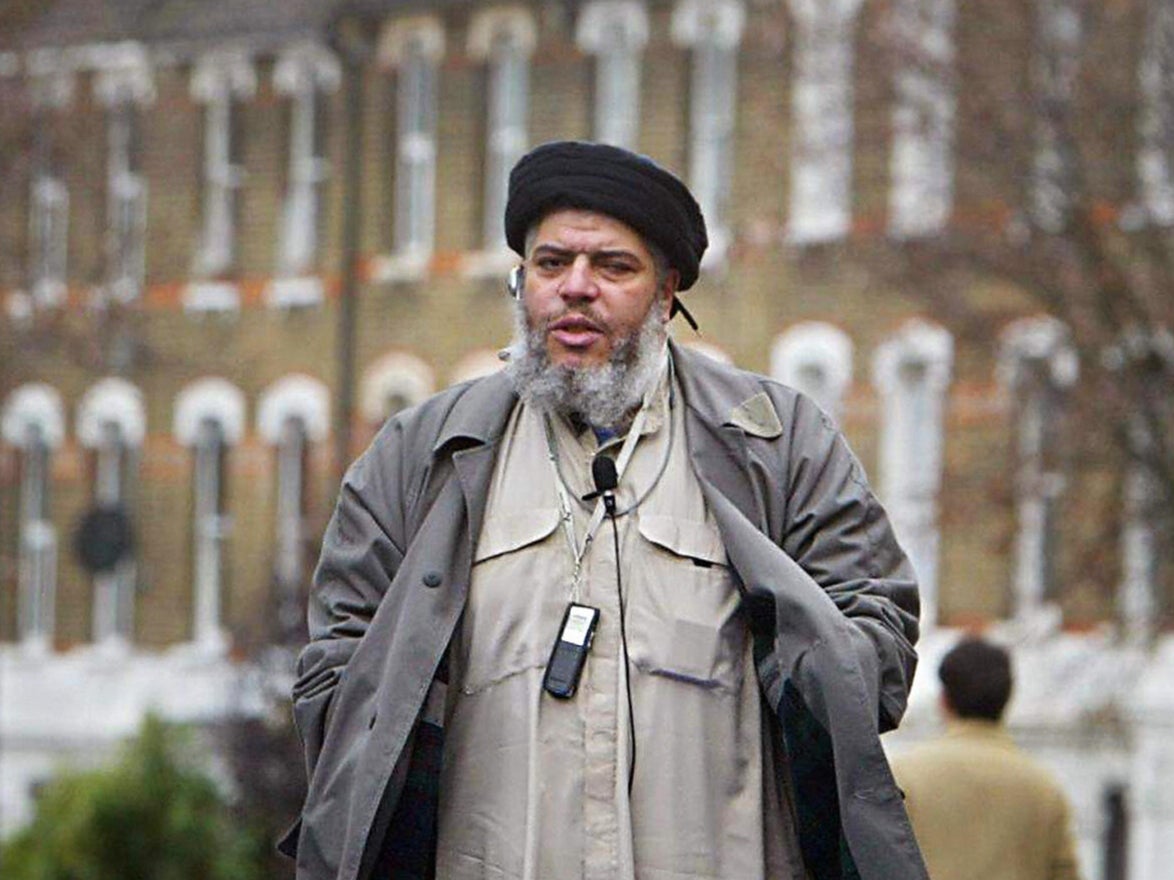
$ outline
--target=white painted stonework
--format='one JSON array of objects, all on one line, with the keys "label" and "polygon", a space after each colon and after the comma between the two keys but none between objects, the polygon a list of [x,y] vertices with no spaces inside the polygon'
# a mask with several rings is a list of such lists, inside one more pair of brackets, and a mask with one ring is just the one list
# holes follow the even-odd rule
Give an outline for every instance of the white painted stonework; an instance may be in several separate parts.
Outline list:
[{"label": "white painted stonework", "polygon": [[382,356],[366,369],[360,384],[358,403],[364,421],[370,424],[379,424],[388,417],[388,400],[398,397],[408,405],[413,405],[422,401],[435,391],[435,376],[431,367],[420,358],[406,352],[395,351]]},{"label": "white painted stonework", "polygon": [[91,766],[110,757],[122,741],[136,733],[148,711],[172,722],[216,722],[239,713],[256,713],[262,706],[253,671],[223,657],[196,652],[187,645],[161,653],[138,651],[112,652],[96,647],[80,648],[66,653],[33,655],[12,644],[0,645],[0,839],[31,819],[34,789],[51,778],[62,766]]},{"label": "white painted stonework", "polygon": [[99,447],[103,441],[103,430],[105,423],[112,422],[118,425],[124,442],[135,447],[141,447],[146,435],[146,417],[141,391],[125,379],[117,377],[107,377],[96,382],[85,392],[78,406],[76,428],[79,439],[84,446],[91,449]]},{"label": "white painted stonework", "polygon": [[847,334],[834,325],[818,321],[808,321],[796,324],[778,336],[772,345],[770,359],[771,377],[810,396],[834,419],[840,419],[844,395],[852,380],[853,364],[853,344]]},{"label": "white painted stonework", "polygon": [[220,423],[223,429],[226,441],[231,444],[239,443],[244,432],[245,416],[245,401],[243,393],[233,384],[224,379],[216,377],[207,377],[190,382],[176,398],[173,432],[177,440],[186,447],[197,443],[201,421],[211,419]]},{"label": "white painted stonework", "polygon": [[64,423],[64,412],[60,395],[54,388],[42,383],[30,383],[20,387],[11,393],[0,411],[0,435],[6,443],[15,446],[23,445],[29,425],[38,425],[48,446],[55,449],[62,443],[65,434]]},{"label": "white painted stonework", "polygon": [[277,379],[263,391],[259,399],[257,421],[258,432],[266,443],[275,445],[280,442],[285,421],[289,416],[297,417],[303,422],[309,439],[313,442],[321,442],[325,440],[330,427],[330,393],[324,383],[308,375],[294,374]]}]

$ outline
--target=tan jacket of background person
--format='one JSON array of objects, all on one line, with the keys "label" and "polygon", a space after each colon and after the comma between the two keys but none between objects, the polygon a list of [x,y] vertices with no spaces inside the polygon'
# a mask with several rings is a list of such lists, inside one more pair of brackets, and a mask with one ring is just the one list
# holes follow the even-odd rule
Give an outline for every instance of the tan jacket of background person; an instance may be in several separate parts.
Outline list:
[{"label": "tan jacket of background person", "polygon": [[906,806],[932,880],[1077,880],[1079,876],[1072,838],[1067,800],[1053,778],[1016,746],[1001,723],[974,719],[953,719],[944,737],[895,757],[893,768],[898,784],[906,793]]}]

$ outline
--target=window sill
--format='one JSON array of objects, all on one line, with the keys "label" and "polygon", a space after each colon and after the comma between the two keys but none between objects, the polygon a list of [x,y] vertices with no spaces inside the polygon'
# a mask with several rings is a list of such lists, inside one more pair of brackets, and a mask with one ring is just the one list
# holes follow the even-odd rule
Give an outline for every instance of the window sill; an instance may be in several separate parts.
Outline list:
[{"label": "window sill", "polygon": [[423,281],[428,277],[431,260],[431,253],[415,251],[388,254],[374,258],[372,262],[372,280],[382,283],[407,283]]},{"label": "window sill", "polygon": [[506,275],[512,267],[520,262],[520,258],[509,249],[472,251],[464,256],[461,266],[461,273],[466,278],[483,280],[485,279],[500,278],[504,285]]},{"label": "window sill", "polygon": [[236,285],[228,282],[215,282],[201,281],[188,284],[183,293],[183,307],[186,312],[195,313],[215,313],[236,312],[240,311],[240,294]]},{"label": "window sill", "polygon": [[266,305],[272,308],[289,309],[314,307],[324,302],[324,289],[321,279],[313,276],[303,276],[301,277],[281,278],[273,281],[266,287],[264,297]]}]

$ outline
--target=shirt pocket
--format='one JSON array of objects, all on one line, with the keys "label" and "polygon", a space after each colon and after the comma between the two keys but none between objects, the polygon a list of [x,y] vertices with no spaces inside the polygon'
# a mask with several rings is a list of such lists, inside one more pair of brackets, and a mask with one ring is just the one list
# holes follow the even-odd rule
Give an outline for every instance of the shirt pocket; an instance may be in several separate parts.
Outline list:
[{"label": "shirt pocket", "polygon": [[484,522],[474,554],[472,581],[461,634],[463,653],[461,668],[462,689],[468,693],[483,690],[520,672],[545,663],[569,595],[569,581],[559,573],[566,564],[567,551],[557,531],[561,522],[558,508],[536,508],[489,517]]},{"label": "shirt pocket", "polygon": [[632,662],[644,672],[708,688],[736,690],[741,681],[746,632],[738,611],[740,602],[716,524],[665,515],[640,515],[637,530],[647,545],[637,555],[638,577],[634,579],[628,606],[629,651]]}]

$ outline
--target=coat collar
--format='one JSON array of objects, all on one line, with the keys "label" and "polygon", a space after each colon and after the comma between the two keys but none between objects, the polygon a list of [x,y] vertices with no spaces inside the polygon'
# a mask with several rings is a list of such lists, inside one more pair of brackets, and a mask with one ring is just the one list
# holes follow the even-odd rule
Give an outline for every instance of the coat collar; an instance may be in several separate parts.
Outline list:
[{"label": "coat collar", "polygon": [[517,398],[516,394],[505,372],[501,370],[491,375],[468,383],[453,392],[459,394],[448,413],[433,446],[434,455],[453,442],[462,445],[490,443],[500,437]]},{"label": "coat collar", "polygon": [[722,364],[707,356],[684,347],[670,340],[669,346],[678,370],[686,404],[703,421],[711,425],[736,428],[748,435],[768,439],[778,437],[784,429],[773,403],[762,387],[762,377]]}]

